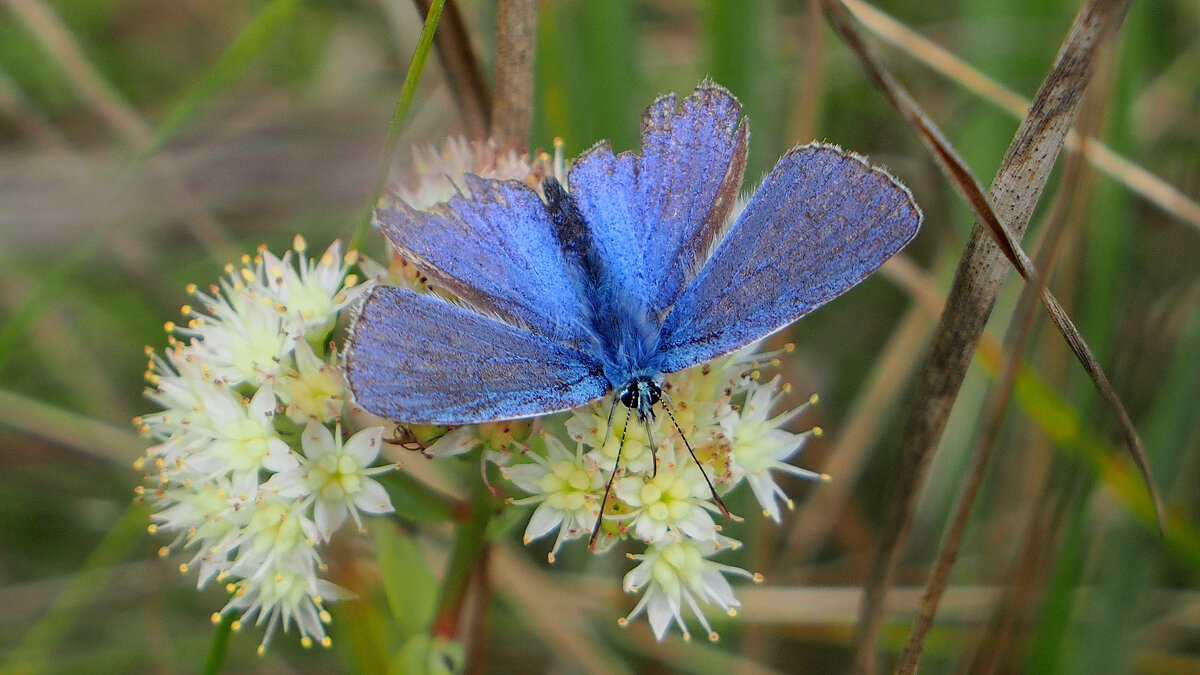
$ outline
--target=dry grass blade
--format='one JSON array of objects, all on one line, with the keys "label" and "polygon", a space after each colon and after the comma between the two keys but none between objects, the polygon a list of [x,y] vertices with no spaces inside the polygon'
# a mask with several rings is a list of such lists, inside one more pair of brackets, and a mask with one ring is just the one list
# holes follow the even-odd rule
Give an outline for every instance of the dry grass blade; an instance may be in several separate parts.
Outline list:
[{"label": "dry grass blade", "polygon": [[[843,0],[845,4],[874,35],[902,50],[914,58],[1019,119],[1027,116],[1030,106],[1029,101],[963,61],[955,55],[904,25],[872,5],[858,0]],[[1096,137],[1071,130],[1066,137],[1066,147],[1083,155],[1094,167],[1162,209],[1196,228],[1200,228],[1200,204],[1157,176],[1118,154]]]},{"label": "dry grass blade", "polygon": [[[994,200],[988,195],[938,128],[899,84],[876,61],[876,80],[917,131],[922,140],[988,231],[1004,256],[1026,282],[1033,282],[1038,272],[1019,244],[1018,237],[1027,225],[1066,134],[1072,125],[1082,93],[1090,77],[1096,47],[1110,30],[1114,31],[1124,14],[1123,8],[1112,23],[1103,22],[1099,12],[1089,13],[1088,7],[1111,4],[1098,2],[1084,8],[1056,63],[1042,86],[1037,102],[1010,147],[993,185]],[[1049,289],[1043,286],[1040,292],[1042,301],[1055,324],[1119,422],[1125,442],[1152,496],[1160,529],[1165,526],[1165,509],[1146,461],[1141,441],[1125,408],[1084,338]],[[1078,37],[1079,48],[1068,52],[1073,35]],[[964,263],[959,270],[960,275],[969,267]]]},{"label": "dry grass blade", "polygon": [[1046,287],[1051,269],[1060,249],[1067,219],[1064,213],[1080,180],[1081,168],[1076,154],[1068,164],[1063,181],[1064,187],[1058,192],[1039,254],[1039,272],[1032,284],[1024,288],[1012,321],[1016,327],[1014,336],[1004,356],[997,383],[989,395],[971,457],[970,465],[951,520],[946,529],[941,550],[921,600],[921,606],[896,668],[897,673],[911,674],[916,672],[927,635],[932,625],[948,583],[968,522],[1001,430],[1007,408],[1017,382],[1027,341],[1030,335],[1039,297]]},{"label": "dry grass blade", "polygon": [[14,13],[42,43],[69,76],[71,82],[107,124],[138,148],[149,144],[152,136],[151,130],[136,111],[104,77],[91,61],[52,8],[37,0],[5,0],[9,7]]},{"label": "dry grass blade", "polygon": [[[137,111],[104,77],[88,58],[59,16],[44,3],[37,0],[5,0],[10,8],[64,71],[81,96],[129,146],[140,153],[151,147],[153,136],[151,129]],[[166,157],[158,157],[152,164],[184,209],[187,224],[195,238],[219,259],[229,258],[230,239],[218,221],[192,197],[178,171]]]},{"label": "dry grass blade", "polygon": [[[911,522],[917,497],[934,447],[940,437],[984,327],[1009,268],[1006,259],[1028,279],[1033,277],[1032,266],[1015,243],[1025,230],[1076,113],[1084,89],[1091,75],[1098,46],[1122,21],[1129,2],[1099,0],[1086,4],[1081,10],[1004,159],[993,184],[994,206],[938,129],[866,45],[846,9],[839,2],[824,0],[824,7],[839,34],[863,64],[872,79],[913,128],[981,220],[971,234],[916,394],[914,409],[902,434],[899,469],[894,486],[893,510],[887,515],[865,592],[855,662],[858,672],[875,672],[875,641],[883,615],[883,599],[894,575],[896,559]],[[1064,336],[1126,428],[1126,439],[1148,479],[1138,440],[1121,405],[1085,344],[1053,297],[1043,292],[1043,300]]]},{"label": "dry grass blade", "polygon": [[[472,138],[483,139],[489,135],[489,118],[492,107],[491,97],[478,60],[472,47],[469,35],[456,2],[447,0],[434,37],[434,45],[452,91],[467,135]],[[431,0],[413,0],[421,15],[427,16],[432,4]]]},{"label": "dry grass blade", "polygon": [[14,392],[0,389],[0,425],[74,450],[78,452],[126,467],[136,456],[142,441],[137,435],[122,428],[59,408]]},{"label": "dry grass blade", "polygon": [[491,121],[493,136],[499,142],[522,151],[526,148],[532,120],[532,115],[537,3],[533,0],[501,0],[498,7],[498,25],[495,86],[496,102]]}]

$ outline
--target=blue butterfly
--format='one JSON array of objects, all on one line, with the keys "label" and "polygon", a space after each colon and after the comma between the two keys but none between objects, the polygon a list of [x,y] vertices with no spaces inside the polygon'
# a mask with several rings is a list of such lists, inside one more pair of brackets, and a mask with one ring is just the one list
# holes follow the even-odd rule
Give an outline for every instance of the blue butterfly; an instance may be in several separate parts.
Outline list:
[{"label": "blue butterfly", "polygon": [[644,423],[653,418],[664,376],[739,349],[781,329],[859,283],[914,237],[923,217],[907,189],[884,171],[831,145],[815,144],[795,148],[782,157],[734,223],[728,223],[742,183],[749,131],[738,101],[724,88],[705,82],[679,104],[673,94],[656,100],[643,116],[641,154],[613,154],[608,142],[600,142],[576,160],[568,174],[569,191],[551,177],[543,183],[544,198],[523,183],[465,176],[468,194],[424,212],[401,203],[377,210],[376,222],[396,249],[436,284],[462,299],[462,306],[401,288],[375,287],[361,308],[344,358],[348,381],[357,402],[368,411],[400,422],[454,425],[528,417],[574,408],[611,393]]}]

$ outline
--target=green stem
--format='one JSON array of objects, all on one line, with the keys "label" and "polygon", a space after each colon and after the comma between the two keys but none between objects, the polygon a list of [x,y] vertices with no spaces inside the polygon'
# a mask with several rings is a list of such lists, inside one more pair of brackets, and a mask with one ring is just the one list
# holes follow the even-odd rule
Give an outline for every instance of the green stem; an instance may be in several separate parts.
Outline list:
[{"label": "green stem", "polygon": [[443,583],[442,594],[431,629],[433,635],[454,639],[458,629],[464,599],[486,543],[486,529],[495,510],[493,499],[481,481],[476,488],[470,511],[459,530]]},{"label": "green stem", "polygon": [[353,250],[360,248],[368,232],[374,207],[386,184],[392,159],[399,136],[408,113],[422,72],[433,43],[433,38],[440,20],[445,0],[434,0],[431,4],[426,17],[422,33],[415,49],[389,129],[376,174],[376,181],[368,202],[361,216],[349,248]]},{"label": "green stem", "polygon": [[221,671],[228,654],[228,646],[233,624],[238,618],[235,611],[221,615],[221,619],[216,627],[211,645],[202,670],[202,675],[215,675]]}]

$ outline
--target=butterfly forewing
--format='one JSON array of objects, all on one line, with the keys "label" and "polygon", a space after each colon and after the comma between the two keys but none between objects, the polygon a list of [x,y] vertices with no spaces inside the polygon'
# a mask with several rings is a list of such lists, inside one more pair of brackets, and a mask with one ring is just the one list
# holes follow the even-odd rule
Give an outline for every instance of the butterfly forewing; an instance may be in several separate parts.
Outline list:
[{"label": "butterfly forewing", "polygon": [[782,328],[854,286],[879,267],[916,235],[922,217],[909,192],[888,174],[835,147],[817,144],[795,149],[781,159],[690,286],[686,288],[664,323],[656,365],[664,372],[678,371],[743,347]]}]

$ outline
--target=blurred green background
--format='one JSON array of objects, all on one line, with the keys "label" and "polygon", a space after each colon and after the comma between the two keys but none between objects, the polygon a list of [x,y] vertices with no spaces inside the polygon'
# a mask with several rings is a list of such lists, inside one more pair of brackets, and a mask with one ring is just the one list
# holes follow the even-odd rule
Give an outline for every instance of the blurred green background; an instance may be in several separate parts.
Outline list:
[{"label": "blurred green background", "polygon": [[[0,669],[34,662],[41,672],[195,672],[212,641],[209,614],[225,602],[220,588],[199,592],[155,551],[166,542],[145,533],[146,512],[128,506],[139,477],[130,466],[144,447],[128,420],[151,407],[142,397],[143,345],[164,346],[163,321],[177,319],[186,284],[215,282],[223,265],[264,242],[281,252],[299,231],[319,251],[333,238],[349,239],[371,197],[381,150],[423,18],[407,0],[118,0],[4,0],[0,19]],[[1028,369],[1012,405],[937,623],[926,645],[922,673],[967,672],[992,648],[1003,672],[1200,673],[1200,423],[1200,263],[1200,5],[1175,0],[1134,4],[1092,83],[1078,126],[1128,162],[1105,172],[1065,152],[1024,241],[1031,256],[1048,225],[1065,228],[1051,286],[1076,320],[1130,410],[1178,526],[1165,540],[1137,510],[1145,501],[1098,396],[1056,332],[1037,314],[1025,356]],[[823,402],[806,420],[827,432],[796,463],[819,470],[848,466],[832,486],[793,484],[798,509],[783,522],[729,528],[749,545],[724,561],[765,572],[766,586],[738,589],[747,606],[736,621],[721,620],[719,644],[654,643],[645,624],[615,627],[634,600],[618,592],[622,562],[569,555],[549,569],[540,546],[519,552],[520,571],[597,601],[580,641],[635,672],[839,672],[848,667],[857,602],[883,514],[905,402],[973,219],[905,124],[870,83],[816,8],[805,2],[564,0],[540,5],[532,150],[563,138],[568,158],[609,137],[617,149],[636,149],[641,110],[656,96],[711,78],[739,96],[753,125],[748,183],[757,181],[786,149],[817,137],[869,156],[911,186],[927,224],[900,263],[791,329],[798,350],[783,368],[799,397],[818,392]],[[1026,99],[1036,92],[1078,8],[1077,1],[946,2],[875,4],[905,30],[881,53],[986,185],[1019,123],[973,74],[939,72],[936,45]],[[965,470],[995,366],[994,349],[1018,329],[1009,322],[1021,286],[1011,281],[993,316],[982,356],[968,377],[936,458],[897,578],[883,652],[888,660],[899,651]],[[487,672],[587,670],[516,586],[499,579],[489,606]],[[369,595],[335,613],[333,650],[304,652],[284,635],[260,658],[257,630],[233,636],[227,672],[367,670],[353,634],[379,628],[368,618],[381,601]],[[463,131],[442,68],[431,55],[400,141],[399,165],[411,146]],[[490,74],[497,24],[493,2],[459,4],[477,55]],[[371,540],[350,537],[340,557],[369,565]],[[438,559],[445,527],[416,525]],[[1181,201],[1142,194],[1147,186],[1174,186]],[[382,258],[382,241],[371,235],[363,252]],[[872,31],[890,25],[875,15],[863,15]],[[553,602],[535,608],[553,619]]]}]

